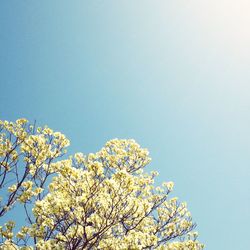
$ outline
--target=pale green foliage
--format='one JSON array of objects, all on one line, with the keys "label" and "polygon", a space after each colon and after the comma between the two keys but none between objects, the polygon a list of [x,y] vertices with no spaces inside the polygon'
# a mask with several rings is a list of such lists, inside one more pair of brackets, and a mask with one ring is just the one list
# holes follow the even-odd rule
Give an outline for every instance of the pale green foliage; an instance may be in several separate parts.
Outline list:
[{"label": "pale green foliage", "polygon": [[21,228],[14,230],[15,223],[11,220],[0,227],[1,243],[0,249],[73,249],[156,249],[179,250],[200,250],[204,246],[197,241],[197,233],[192,231],[195,226],[185,203],[178,202],[177,198],[168,197],[173,188],[173,182],[163,183],[161,187],[154,187],[154,179],[158,172],[144,173],[144,168],[150,161],[147,150],[142,148],[133,140],[110,140],[98,153],[86,155],[78,153],[73,156],[63,160],[57,160],[66,152],[65,147],[69,146],[69,141],[63,134],[53,131],[47,127],[34,129],[25,119],[20,119],[13,123],[0,120],[0,188],[3,195],[0,205],[0,216],[4,217],[15,205],[23,206],[26,212],[23,216],[29,222]]}]

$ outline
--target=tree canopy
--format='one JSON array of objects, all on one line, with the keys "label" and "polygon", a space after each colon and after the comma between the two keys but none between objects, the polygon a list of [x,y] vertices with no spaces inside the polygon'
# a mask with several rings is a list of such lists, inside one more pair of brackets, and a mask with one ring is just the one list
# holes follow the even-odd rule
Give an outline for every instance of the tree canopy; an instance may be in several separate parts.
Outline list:
[{"label": "tree canopy", "polygon": [[[197,241],[197,232],[192,231],[196,226],[193,221],[185,203],[169,195],[173,189],[173,182],[166,182],[159,186],[154,186],[154,179],[159,174],[155,171],[148,173],[144,171],[145,166],[151,161],[147,149],[142,148],[133,140],[123,140],[115,139],[107,142],[99,152],[92,154],[77,153],[72,156],[66,156],[66,149],[70,143],[64,135],[47,127],[37,127],[31,124],[25,119],[20,119],[15,122],[0,121],[0,218],[1,222],[0,231],[0,249],[6,250],[19,249],[25,250],[32,249],[70,249],[112,249],[117,250],[134,249],[201,250],[205,246]],[[18,218],[9,221],[9,215],[18,208]]]}]

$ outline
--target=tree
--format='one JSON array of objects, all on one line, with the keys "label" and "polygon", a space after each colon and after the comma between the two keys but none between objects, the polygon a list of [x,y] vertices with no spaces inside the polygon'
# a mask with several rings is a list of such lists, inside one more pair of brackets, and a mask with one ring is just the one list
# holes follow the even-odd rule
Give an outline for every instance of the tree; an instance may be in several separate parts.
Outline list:
[{"label": "tree", "polygon": [[157,172],[145,173],[144,168],[150,161],[147,150],[142,148],[133,140],[110,140],[98,153],[85,155],[78,153],[66,158],[66,148],[69,144],[69,140],[62,134],[54,131],[46,126],[37,128],[24,119],[20,119],[15,122],[0,121],[0,188],[1,192],[0,215],[1,221],[17,207],[23,213],[20,217],[25,218],[23,227],[15,228],[15,221],[6,221],[0,228],[0,249],[6,250],[19,249],[71,249],[157,249],[178,250],[182,249],[199,250],[204,246],[197,241],[197,233],[192,231],[195,226],[184,202],[179,202],[177,198],[169,198],[169,194],[173,188],[173,182],[163,183],[161,187],[154,187],[153,183]]}]

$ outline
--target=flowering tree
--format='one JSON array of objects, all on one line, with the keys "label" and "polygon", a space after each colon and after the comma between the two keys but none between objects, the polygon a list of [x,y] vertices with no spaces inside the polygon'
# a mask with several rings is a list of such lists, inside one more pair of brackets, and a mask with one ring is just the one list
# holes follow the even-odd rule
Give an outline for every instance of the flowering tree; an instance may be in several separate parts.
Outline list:
[{"label": "flowering tree", "polygon": [[[98,153],[86,155],[79,153],[65,159],[66,148],[69,144],[69,140],[61,133],[55,132],[48,127],[40,128],[31,125],[24,119],[19,119],[14,123],[6,121],[0,121],[0,188],[1,192],[0,209],[0,218],[3,223],[0,227],[0,249],[6,250],[19,249],[25,250],[32,249],[132,249],[200,250],[204,247],[197,240],[197,233],[192,231],[195,226],[185,204],[180,202],[175,198],[169,198],[169,194],[173,188],[173,182],[163,183],[161,187],[154,187],[154,178],[158,172],[145,173],[144,168],[150,161],[147,150],[142,148],[133,140],[110,140]],[[19,217],[23,218],[24,225],[19,228],[15,228],[15,221],[5,221],[6,216],[17,207],[19,208]]]}]

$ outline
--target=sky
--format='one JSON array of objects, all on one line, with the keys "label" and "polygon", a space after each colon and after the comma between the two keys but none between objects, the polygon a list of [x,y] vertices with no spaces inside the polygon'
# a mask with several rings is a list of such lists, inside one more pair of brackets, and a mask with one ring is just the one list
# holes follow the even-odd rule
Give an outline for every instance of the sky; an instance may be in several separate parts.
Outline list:
[{"label": "sky", "polygon": [[82,152],[86,153],[98,151],[109,140],[115,138],[134,138],[141,146],[149,149],[152,159],[149,169],[160,172],[157,183],[173,180],[175,184],[174,194],[182,201],[186,201],[196,223],[200,238],[208,250],[245,250],[249,247],[250,199],[250,153],[250,68],[250,3],[246,0],[178,0],[150,1],[146,0],[67,1],[60,0],[48,1],[14,1],[1,0],[0,5],[0,119],[14,121],[21,117],[50,127],[67,135],[71,142],[69,153]]}]

